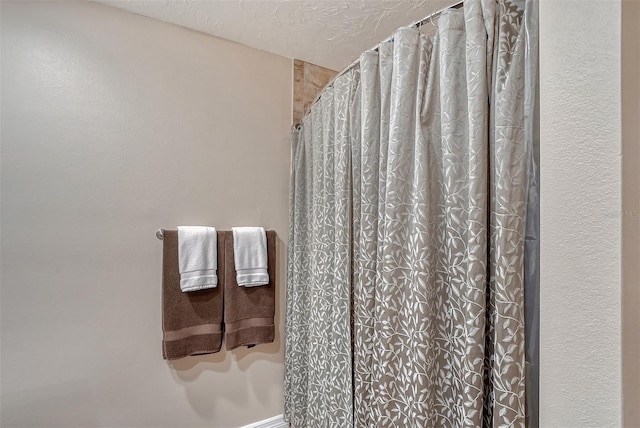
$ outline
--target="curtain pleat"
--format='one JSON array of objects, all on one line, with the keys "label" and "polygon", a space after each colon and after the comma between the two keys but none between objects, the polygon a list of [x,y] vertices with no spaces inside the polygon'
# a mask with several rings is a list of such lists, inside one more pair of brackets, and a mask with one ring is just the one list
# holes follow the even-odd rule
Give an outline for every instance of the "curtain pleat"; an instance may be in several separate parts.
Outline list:
[{"label": "curtain pleat", "polygon": [[354,267],[355,271],[353,287],[354,325],[354,348],[360,350],[354,353],[354,418],[365,426],[375,426],[374,412],[375,394],[373,382],[376,342],[375,318],[375,299],[378,259],[377,255],[378,231],[378,201],[380,137],[380,93],[377,52],[364,52],[360,59],[361,85],[361,138],[358,149],[354,151],[353,161],[354,203],[359,209],[354,211],[354,238],[359,238],[354,245]]},{"label": "curtain pleat", "polygon": [[391,41],[361,55],[359,67],[340,76],[326,89],[293,137],[286,327],[285,416],[296,427],[446,426],[450,427],[525,426],[525,393],[523,288],[524,238],[530,145],[525,144],[525,47],[522,10],[509,1],[466,0],[463,9],[445,11],[440,17],[436,35],[428,38],[412,27],[398,30]]}]

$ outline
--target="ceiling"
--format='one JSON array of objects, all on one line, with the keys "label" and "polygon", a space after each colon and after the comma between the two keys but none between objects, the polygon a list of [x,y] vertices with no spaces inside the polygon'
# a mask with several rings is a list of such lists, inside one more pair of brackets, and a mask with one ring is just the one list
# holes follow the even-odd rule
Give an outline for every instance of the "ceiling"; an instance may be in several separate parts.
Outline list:
[{"label": "ceiling", "polygon": [[96,0],[102,3],[149,17],[199,31],[282,56],[299,59],[336,70],[341,70],[359,56],[361,52],[374,46],[391,35],[395,29],[412,23],[455,2],[451,0]]}]

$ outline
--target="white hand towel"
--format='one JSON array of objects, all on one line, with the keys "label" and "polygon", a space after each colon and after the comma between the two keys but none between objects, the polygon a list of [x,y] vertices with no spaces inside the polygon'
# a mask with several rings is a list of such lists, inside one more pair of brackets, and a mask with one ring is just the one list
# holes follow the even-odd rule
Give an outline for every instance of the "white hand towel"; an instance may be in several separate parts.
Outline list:
[{"label": "white hand towel", "polygon": [[217,233],[215,228],[211,227],[189,226],[182,226],[177,228],[178,232],[178,252],[180,279],[180,287],[183,292],[197,291],[203,289],[214,288],[218,285],[217,270]]},{"label": "white hand towel", "polygon": [[250,287],[264,285],[269,283],[266,233],[263,227],[235,227],[231,229],[233,233],[234,258],[236,273],[236,280],[239,286]]}]

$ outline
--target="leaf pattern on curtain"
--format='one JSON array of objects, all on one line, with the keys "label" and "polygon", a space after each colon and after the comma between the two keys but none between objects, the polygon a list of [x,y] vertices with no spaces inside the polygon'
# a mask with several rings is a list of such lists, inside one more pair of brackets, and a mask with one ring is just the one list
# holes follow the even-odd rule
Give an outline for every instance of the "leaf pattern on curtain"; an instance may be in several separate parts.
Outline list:
[{"label": "leaf pattern on curtain", "polygon": [[439,20],[437,34],[429,39],[414,28],[399,29],[391,41],[361,55],[359,67],[340,76],[323,93],[292,137],[293,161],[291,184],[286,328],[285,417],[296,427],[446,426],[451,427],[525,426],[523,277],[523,247],[529,148],[524,141],[524,34],[522,10],[509,1],[466,0],[463,9],[444,11]]}]

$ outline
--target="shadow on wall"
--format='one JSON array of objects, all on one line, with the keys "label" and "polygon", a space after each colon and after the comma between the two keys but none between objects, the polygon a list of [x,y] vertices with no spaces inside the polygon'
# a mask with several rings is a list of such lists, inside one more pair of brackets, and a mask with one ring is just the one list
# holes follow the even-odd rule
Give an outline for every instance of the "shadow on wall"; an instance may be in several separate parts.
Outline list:
[{"label": "shadow on wall", "polygon": [[622,311],[623,323],[622,327],[623,335],[622,355],[623,373],[623,427],[640,427],[640,354],[640,313],[638,309],[640,302],[640,175],[638,168],[640,161],[640,100],[640,11],[640,3],[636,0],[627,0],[622,2],[622,168],[623,175],[622,186],[623,195],[622,208],[620,213],[622,217],[623,265]]},{"label": "shadow on wall", "polygon": [[274,342],[267,344],[258,345],[252,348],[242,347],[227,351],[224,343],[219,353],[187,357],[177,360],[166,361],[166,365],[171,371],[172,376],[176,383],[183,386],[187,399],[197,414],[203,417],[212,417],[216,412],[216,401],[222,398],[240,405],[249,405],[248,397],[252,395],[256,397],[260,403],[268,404],[271,398],[269,390],[255,387],[262,384],[260,378],[256,377],[245,383],[246,390],[239,389],[237,384],[232,388],[226,388],[226,385],[219,385],[220,390],[224,391],[223,395],[213,393],[208,386],[197,380],[216,374],[230,372],[234,361],[238,370],[245,373],[253,365],[260,362],[267,362],[275,364],[282,364],[284,350],[283,345],[284,323],[284,305],[286,282],[286,246],[278,235],[276,250],[277,259],[276,268],[276,284],[278,288],[276,292],[274,322],[277,327]]}]

